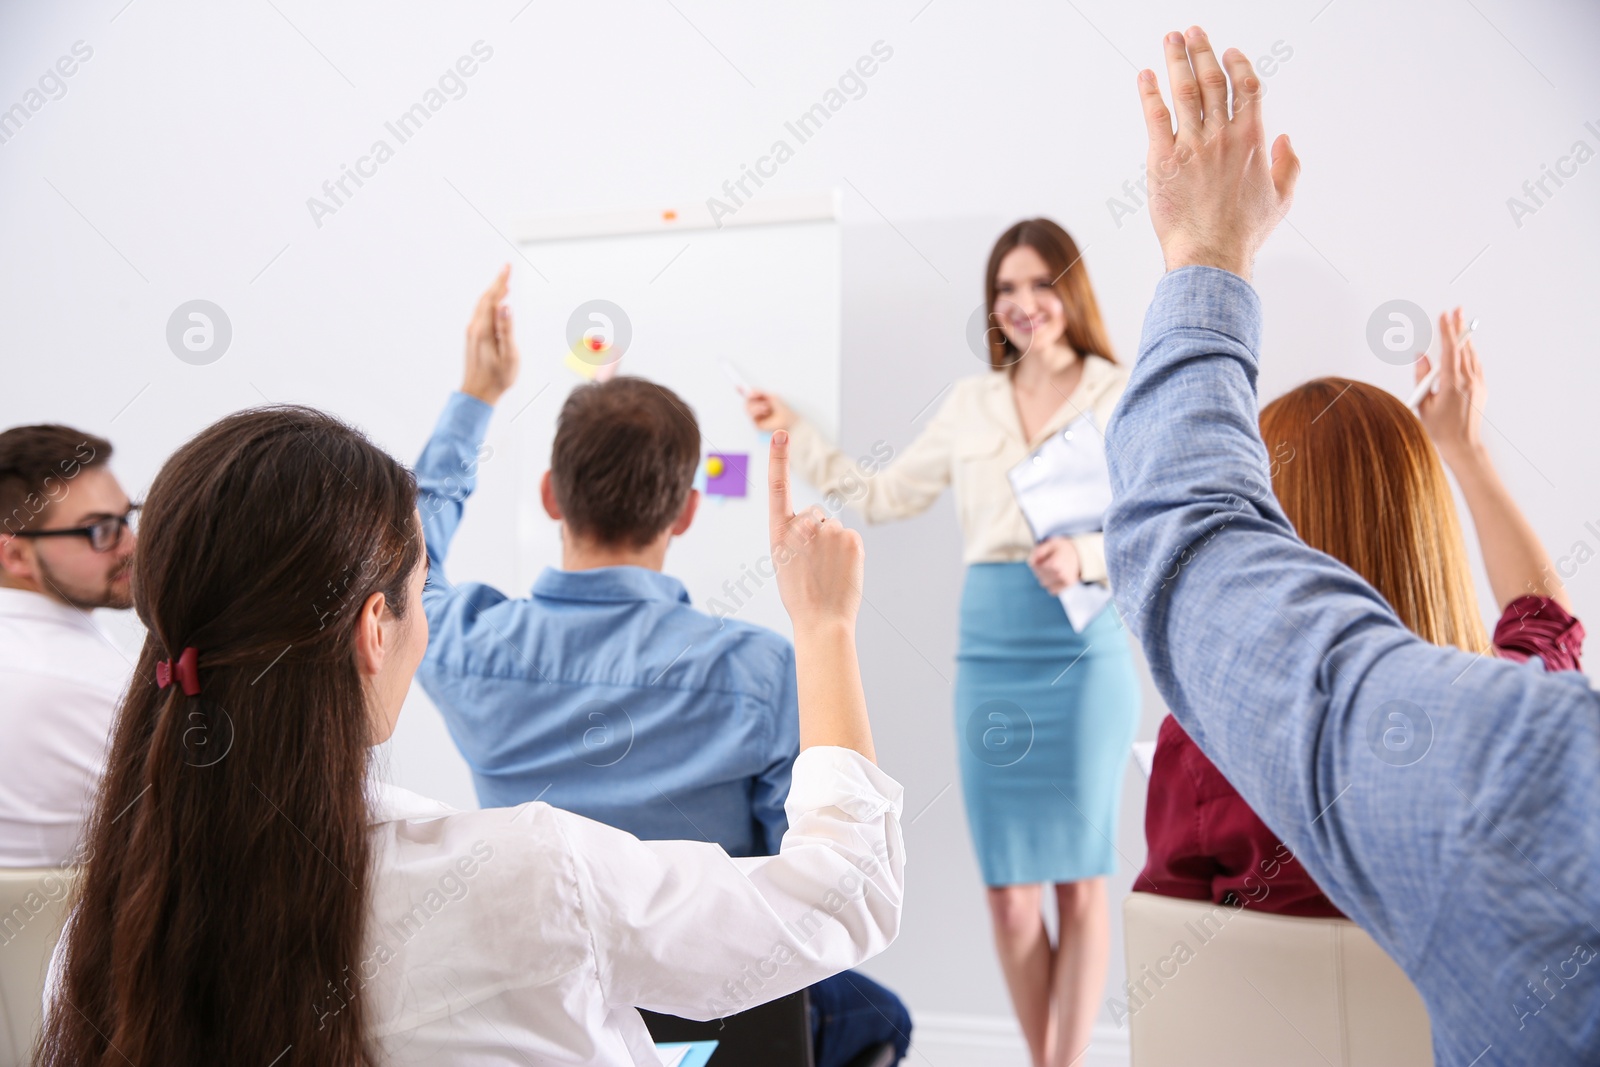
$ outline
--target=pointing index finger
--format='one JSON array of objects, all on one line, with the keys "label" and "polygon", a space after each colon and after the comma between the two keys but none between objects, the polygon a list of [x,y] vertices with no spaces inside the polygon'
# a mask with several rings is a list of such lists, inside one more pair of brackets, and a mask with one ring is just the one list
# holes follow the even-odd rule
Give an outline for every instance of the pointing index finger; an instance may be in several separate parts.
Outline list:
[{"label": "pointing index finger", "polygon": [[772,436],[769,457],[769,499],[770,525],[774,540],[780,535],[781,531],[793,517],[789,477],[789,438],[786,430],[778,430]]}]

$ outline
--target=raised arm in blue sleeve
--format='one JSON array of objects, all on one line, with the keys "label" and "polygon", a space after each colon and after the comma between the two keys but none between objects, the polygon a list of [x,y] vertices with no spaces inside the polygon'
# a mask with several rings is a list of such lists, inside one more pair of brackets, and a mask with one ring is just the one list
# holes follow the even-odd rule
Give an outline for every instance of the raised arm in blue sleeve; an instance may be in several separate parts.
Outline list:
[{"label": "raised arm in blue sleeve", "polygon": [[1188,266],[1165,275],[1147,315],[1138,363],[1107,433],[1115,503],[1105,529],[1110,576],[1125,618],[1142,642],[1157,685],[1177,719],[1343,910],[1369,931],[1412,977],[1428,1004],[1440,1064],[1600,1063],[1600,699],[1579,674],[1556,674],[1428,644],[1406,630],[1382,598],[1350,569],[1299,541],[1271,493],[1268,449],[1259,436],[1256,392],[1261,307],[1253,289],[1234,273]]},{"label": "raised arm in blue sleeve", "polygon": [[506,599],[498,590],[476,583],[453,587],[446,578],[444,564],[450,541],[461,521],[465,501],[475,487],[480,452],[493,411],[489,404],[459,391],[451,395],[416,465],[415,472],[419,488],[418,504],[431,571],[422,597],[432,632],[430,653],[441,637],[467,627],[477,613]]}]

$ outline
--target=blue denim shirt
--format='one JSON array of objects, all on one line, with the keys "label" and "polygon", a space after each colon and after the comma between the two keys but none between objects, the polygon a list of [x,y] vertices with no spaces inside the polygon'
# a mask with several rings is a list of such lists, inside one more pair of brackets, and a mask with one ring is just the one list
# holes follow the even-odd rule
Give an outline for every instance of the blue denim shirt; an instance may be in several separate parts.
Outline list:
[{"label": "blue denim shirt", "polygon": [[1583,677],[1430,645],[1407,630],[1382,598],[1349,568],[1300,542],[1272,494],[1267,451],[1259,435],[1256,389],[1261,311],[1252,286],[1226,271],[1193,266],[1166,274],[1147,313],[1138,364],[1107,433],[1115,501],[1105,525],[1109,570],[1123,616],[1142,641],[1157,685],[1178,720],[1344,912],[1372,934],[1414,981],[1429,1008],[1437,1063],[1449,1066],[1600,1064],[1600,699]]},{"label": "blue denim shirt", "polygon": [[530,598],[511,598],[482,583],[449,584],[444,567],[445,555],[475,482],[476,460],[493,408],[460,392],[451,397],[416,467],[431,572],[423,597],[430,630],[429,647],[416,677],[441,712],[472,773],[483,806],[509,806],[536,798],[647,838],[715,841],[734,856],[775,854],[787,825],[783,807],[799,748],[796,680],[792,645],[778,633],[733,619],[717,619],[693,608],[680,581],[648,569],[626,566],[571,572],[547,568],[536,581]]}]

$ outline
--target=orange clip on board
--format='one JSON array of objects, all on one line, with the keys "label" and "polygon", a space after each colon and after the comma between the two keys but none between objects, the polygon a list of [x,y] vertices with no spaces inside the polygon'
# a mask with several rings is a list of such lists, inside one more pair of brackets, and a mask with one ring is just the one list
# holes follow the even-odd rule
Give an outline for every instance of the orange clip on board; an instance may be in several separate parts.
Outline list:
[{"label": "orange clip on board", "polygon": [[618,357],[609,357],[610,341],[596,333],[588,336],[566,355],[564,362],[566,366],[585,379],[605,381],[613,374]]}]

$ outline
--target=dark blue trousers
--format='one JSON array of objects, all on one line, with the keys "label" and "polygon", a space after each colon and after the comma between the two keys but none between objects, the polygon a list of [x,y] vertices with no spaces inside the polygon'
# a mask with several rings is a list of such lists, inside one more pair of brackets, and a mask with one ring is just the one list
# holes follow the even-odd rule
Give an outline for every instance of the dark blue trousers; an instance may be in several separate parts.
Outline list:
[{"label": "dark blue trousers", "polygon": [[896,1050],[896,1064],[906,1055],[909,1047],[912,1023],[909,1013],[898,997],[885,987],[854,971],[846,971],[809,987],[809,997],[816,1067],[843,1067],[865,1050],[883,1043],[892,1044]]}]

